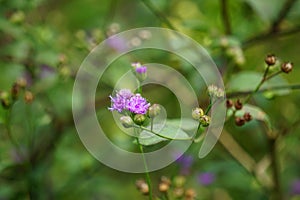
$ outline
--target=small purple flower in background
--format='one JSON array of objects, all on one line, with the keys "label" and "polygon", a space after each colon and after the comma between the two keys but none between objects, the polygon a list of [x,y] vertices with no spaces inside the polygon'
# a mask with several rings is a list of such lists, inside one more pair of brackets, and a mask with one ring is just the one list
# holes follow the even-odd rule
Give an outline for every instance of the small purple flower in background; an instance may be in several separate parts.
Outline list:
[{"label": "small purple flower in background", "polygon": [[47,65],[42,65],[40,68],[39,78],[44,79],[44,78],[48,78],[55,75],[55,70],[54,68]]},{"label": "small purple flower in background", "polygon": [[176,162],[180,167],[180,174],[184,175],[188,175],[190,173],[190,169],[192,165],[194,160],[192,156],[190,155],[181,155],[180,158],[177,154],[176,158],[179,158],[176,161]]},{"label": "small purple flower in background", "polygon": [[128,110],[136,114],[146,114],[148,110],[149,106],[150,108],[150,103],[147,102],[145,98],[143,98],[140,94],[136,94],[130,98],[126,107]]},{"label": "small purple flower in background", "polygon": [[110,108],[107,108],[111,111],[117,111],[120,113],[124,111],[125,110],[127,110],[133,113],[138,114],[146,114],[150,105],[145,98],[144,98],[139,94],[134,94],[128,89],[123,89],[119,91],[118,91],[115,97],[110,96],[111,101],[112,105]]},{"label": "small purple flower in background", "polygon": [[112,103],[112,107],[108,108],[110,111],[114,111],[114,110],[119,112],[120,114],[125,108],[126,110],[126,107],[130,98],[134,95],[133,94],[129,89],[121,89],[116,95],[115,97],[110,96],[111,101]]},{"label": "small purple flower in background", "polygon": [[120,37],[115,36],[111,36],[113,37],[110,37],[106,40],[108,45],[109,46],[113,49],[119,52],[122,52],[127,50],[128,48],[124,39]]},{"label": "small purple flower in background", "polygon": [[205,173],[200,173],[197,178],[199,183],[202,185],[207,186],[212,184],[215,180],[215,174],[214,174],[210,172],[203,172]]},{"label": "small purple flower in background", "polygon": [[297,179],[293,181],[291,185],[291,191],[292,195],[300,195],[300,179]]}]

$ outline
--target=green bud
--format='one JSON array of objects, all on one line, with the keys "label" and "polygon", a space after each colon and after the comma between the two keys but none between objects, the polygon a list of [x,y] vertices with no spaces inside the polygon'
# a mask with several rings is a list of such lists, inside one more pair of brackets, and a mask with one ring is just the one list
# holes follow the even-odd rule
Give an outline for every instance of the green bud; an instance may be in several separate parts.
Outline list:
[{"label": "green bud", "polygon": [[201,125],[204,127],[210,126],[209,125],[211,120],[209,116],[205,115],[204,115],[199,119],[201,120],[199,120]]},{"label": "green bud", "polygon": [[136,114],[134,117],[134,123],[136,123],[138,125],[142,125],[143,123],[146,119],[147,118],[143,115],[141,114]]},{"label": "green bud", "polygon": [[133,119],[132,121],[131,117],[127,116],[122,116],[120,119],[120,120],[122,124],[125,128],[129,128],[133,126],[134,124]]},{"label": "green bud", "polygon": [[149,114],[150,118],[154,118],[156,116],[160,114],[161,109],[159,105],[157,104],[153,104],[153,105],[149,107]]},{"label": "green bud", "polygon": [[193,119],[197,120],[201,120],[200,119],[204,114],[204,113],[203,109],[196,107],[198,108],[194,108],[192,111],[192,115]]}]

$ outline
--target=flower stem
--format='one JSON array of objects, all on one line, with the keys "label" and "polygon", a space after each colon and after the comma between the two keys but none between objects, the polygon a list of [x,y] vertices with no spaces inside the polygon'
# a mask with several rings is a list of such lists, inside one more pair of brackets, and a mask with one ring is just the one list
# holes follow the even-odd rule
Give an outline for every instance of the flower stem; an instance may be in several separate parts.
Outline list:
[{"label": "flower stem", "polygon": [[136,137],[136,140],[139,147],[140,151],[142,155],[144,165],[145,169],[146,180],[149,188],[149,200],[152,200],[152,186],[149,172],[146,159],[144,154],[143,147],[140,143],[138,137]]}]

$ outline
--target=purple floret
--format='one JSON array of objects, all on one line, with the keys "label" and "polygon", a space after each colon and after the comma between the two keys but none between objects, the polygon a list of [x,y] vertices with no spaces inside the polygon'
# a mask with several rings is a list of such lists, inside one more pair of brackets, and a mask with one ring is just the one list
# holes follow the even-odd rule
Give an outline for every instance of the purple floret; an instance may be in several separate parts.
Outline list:
[{"label": "purple floret", "polygon": [[150,108],[150,103],[147,102],[145,98],[144,98],[139,94],[135,94],[135,95],[131,97],[127,105],[127,109],[131,112],[135,113],[136,114],[146,114],[148,110],[149,106]]},{"label": "purple floret", "polygon": [[114,110],[119,112],[120,114],[125,108],[126,110],[126,107],[130,98],[134,95],[133,94],[129,89],[121,89],[116,95],[115,97],[110,96],[111,101],[112,105],[112,107],[108,108],[110,111],[114,111]]},{"label": "purple floret", "polygon": [[203,185],[206,186],[210,185],[211,184],[215,181],[215,174],[214,174],[210,172],[204,172],[206,173],[202,173],[198,175],[198,182]]},{"label": "purple floret", "polygon": [[136,73],[143,74],[147,72],[147,67],[143,66],[139,66],[141,67],[138,67],[134,70],[136,70]]}]

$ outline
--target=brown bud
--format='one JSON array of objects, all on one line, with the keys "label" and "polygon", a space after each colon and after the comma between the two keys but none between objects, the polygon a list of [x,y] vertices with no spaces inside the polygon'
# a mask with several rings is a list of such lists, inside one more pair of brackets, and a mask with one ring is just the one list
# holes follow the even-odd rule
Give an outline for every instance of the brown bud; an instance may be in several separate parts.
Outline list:
[{"label": "brown bud", "polygon": [[240,100],[239,98],[235,103],[234,105],[236,110],[238,110],[242,109],[243,105],[241,101]]},{"label": "brown bud", "polygon": [[282,64],[281,67],[282,72],[287,73],[291,72],[293,68],[293,63],[289,62],[286,62]]},{"label": "brown bud", "polygon": [[243,126],[245,123],[245,119],[241,117],[236,117],[235,120],[235,124],[238,126]]},{"label": "brown bud", "polygon": [[275,55],[271,54],[267,55],[265,59],[265,63],[270,66],[274,65],[276,63],[276,59]]},{"label": "brown bud", "polygon": [[25,102],[28,103],[32,103],[33,99],[34,101],[34,97],[32,93],[33,92],[28,91],[25,91],[24,98]]},{"label": "brown bud", "polygon": [[194,189],[187,189],[185,193],[185,200],[191,200],[195,199],[196,195],[196,193]]},{"label": "brown bud", "polygon": [[233,101],[229,99],[227,99],[226,102],[226,106],[227,108],[231,108],[233,105]]},{"label": "brown bud", "polygon": [[16,100],[18,97],[20,90],[20,86],[16,83],[14,83],[11,89],[11,94],[13,99]]},{"label": "brown bud", "polygon": [[249,112],[245,112],[247,113],[244,113],[243,117],[246,122],[248,122],[252,120],[252,116]]},{"label": "brown bud", "polygon": [[161,182],[159,185],[159,191],[162,192],[167,192],[169,189],[169,185],[166,183]]},{"label": "brown bud", "polygon": [[9,100],[7,99],[1,99],[1,103],[3,107],[3,108],[8,109],[10,106],[11,105]]}]

